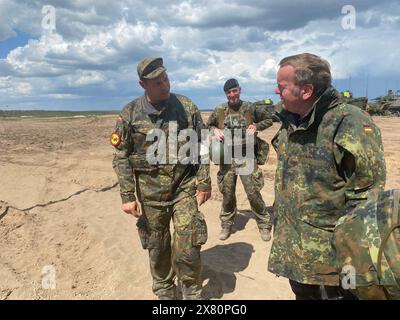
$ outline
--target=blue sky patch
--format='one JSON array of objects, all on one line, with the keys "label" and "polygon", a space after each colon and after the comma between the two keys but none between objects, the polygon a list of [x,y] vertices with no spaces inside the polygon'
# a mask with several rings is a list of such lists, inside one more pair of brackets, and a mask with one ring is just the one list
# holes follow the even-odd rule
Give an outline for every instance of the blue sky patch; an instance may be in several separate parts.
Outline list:
[{"label": "blue sky patch", "polygon": [[27,33],[20,31],[16,30],[17,35],[9,38],[0,42],[0,59],[5,59],[7,56],[9,52],[18,47],[22,47],[26,45],[27,44],[29,40],[35,39],[33,36]]}]

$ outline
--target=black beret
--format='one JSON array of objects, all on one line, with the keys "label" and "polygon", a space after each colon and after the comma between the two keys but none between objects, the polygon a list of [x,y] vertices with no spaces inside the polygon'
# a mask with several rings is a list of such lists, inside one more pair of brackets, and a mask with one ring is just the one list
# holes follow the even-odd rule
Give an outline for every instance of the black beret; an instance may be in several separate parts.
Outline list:
[{"label": "black beret", "polygon": [[239,85],[238,81],[236,79],[232,78],[228,80],[227,80],[224,85],[224,92],[225,92],[235,87],[238,87]]}]

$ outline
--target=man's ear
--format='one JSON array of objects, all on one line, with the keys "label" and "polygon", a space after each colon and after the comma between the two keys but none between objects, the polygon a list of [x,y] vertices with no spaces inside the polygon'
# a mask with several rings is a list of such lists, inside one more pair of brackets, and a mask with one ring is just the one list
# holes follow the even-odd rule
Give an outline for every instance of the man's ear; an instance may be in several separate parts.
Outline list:
[{"label": "man's ear", "polygon": [[303,90],[304,90],[302,97],[303,97],[303,100],[307,100],[311,98],[313,96],[314,90],[314,86],[311,84],[307,84],[303,86]]},{"label": "man's ear", "polygon": [[144,89],[146,89],[146,85],[145,81],[141,80],[139,80],[139,82],[140,86]]}]

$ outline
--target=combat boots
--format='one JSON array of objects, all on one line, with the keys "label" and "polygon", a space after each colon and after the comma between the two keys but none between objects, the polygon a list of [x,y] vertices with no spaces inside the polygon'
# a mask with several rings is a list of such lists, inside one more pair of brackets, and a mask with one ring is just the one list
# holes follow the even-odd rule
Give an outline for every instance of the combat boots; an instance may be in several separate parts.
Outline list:
[{"label": "combat boots", "polygon": [[230,235],[232,230],[232,226],[230,225],[228,226],[222,226],[222,229],[220,233],[219,238],[221,240],[226,240]]},{"label": "combat boots", "polygon": [[158,295],[158,300],[177,300],[176,296],[170,296],[164,295],[160,295],[159,297]]},{"label": "combat boots", "polygon": [[261,237],[263,241],[270,241],[271,239],[271,230],[269,228],[263,227],[265,228],[260,228],[259,230]]},{"label": "combat boots", "polygon": [[176,289],[175,284],[172,288],[165,290],[161,290],[158,292],[157,293],[158,300],[177,300],[176,291]]}]

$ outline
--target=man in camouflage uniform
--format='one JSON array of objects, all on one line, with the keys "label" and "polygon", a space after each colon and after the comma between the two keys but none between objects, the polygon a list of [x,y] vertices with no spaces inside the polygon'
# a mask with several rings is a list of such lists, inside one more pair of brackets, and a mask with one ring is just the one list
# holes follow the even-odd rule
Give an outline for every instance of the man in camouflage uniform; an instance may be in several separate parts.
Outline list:
[{"label": "man in camouflage uniform", "polygon": [[268,270],[277,275],[287,277],[297,299],[341,299],[348,294],[339,286],[339,271],[335,267],[335,255],[331,245],[333,231],[338,220],[366,200],[371,192],[384,189],[386,170],[380,131],[367,113],[354,106],[339,102],[338,93],[331,85],[331,76],[329,63],[315,55],[305,53],[285,58],[279,64],[276,93],[280,95],[284,107],[279,116],[283,124],[272,141],[278,159],[275,182],[274,229],[274,238],[269,259]]},{"label": "man in camouflage uniform", "polygon": [[[209,128],[214,134],[216,139],[220,141],[224,141],[224,129],[232,130],[238,128],[238,124],[241,129],[252,135],[269,127],[273,124],[269,114],[264,108],[257,108],[254,104],[240,100],[241,87],[236,79],[230,79],[224,84],[224,89],[228,102],[216,107],[214,111],[209,118],[207,124]],[[236,170],[238,165],[233,158],[232,164],[220,164],[220,169],[217,176],[219,190],[223,196],[222,207],[220,217],[222,229],[219,238],[221,240],[225,240],[230,236],[236,213],[236,191],[237,175]],[[264,241],[270,241],[272,225],[270,217],[260,191],[264,185],[263,175],[255,160],[253,173],[246,175],[240,175],[241,180],[250,203],[252,211],[254,212],[261,236]],[[257,138],[257,142],[262,142],[268,147],[267,143]]]},{"label": "man in camouflage uniform", "polygon": [[[132,101],[124,107],[117,121],[115,129],[111,137],[111,142],[115,149],[113,167],[119,179],[123,210],[139,219],[137,225],[143,248],[148,249],[151,274],[153,278],[153,292],[161,299],[176,299],[175,274],[178,279],[184,299],[201,299],[201,271],[200,248],[205,243],[207,236],[205,220],[197,208],[210,197],[211,187],[209,172],[209,165],[183,164],[171,158],[165,163],[152,163],[146,156],[153,141],[146,141],[146,137],[157,129],[165,134],[167,147],[171,148],[170,142],[178,141],[177,137],[170,136],[169,131],[175,126],[178,134],[186,129],[200,130],[203,125],[202,118],[196,105],[187,97],[170,93],[170,84],[162,58],[145,58],[138,64],[137,71],[140,79],[139,84],[144,88],[144,95]],[[171,218],[174,225],[174,233],[171,245],[170,224]],[[177,151],[183,145],[178,142]]]}]

